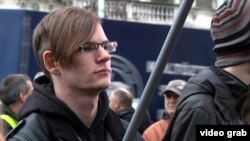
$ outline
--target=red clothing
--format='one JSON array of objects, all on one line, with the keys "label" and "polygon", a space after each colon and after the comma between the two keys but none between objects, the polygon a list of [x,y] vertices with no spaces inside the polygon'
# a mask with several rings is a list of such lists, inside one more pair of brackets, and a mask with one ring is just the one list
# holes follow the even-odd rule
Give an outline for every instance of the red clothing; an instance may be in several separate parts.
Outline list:
[{"label": "red clothing", "polygon": [[143,136],[144,140],[147,141],[162,141],[163,138],[166,133],[167,127],[168,127],[170,122],[170,118],[166,118],[168,119],[162,119],[156,122],[150,126],[144,131]]}]

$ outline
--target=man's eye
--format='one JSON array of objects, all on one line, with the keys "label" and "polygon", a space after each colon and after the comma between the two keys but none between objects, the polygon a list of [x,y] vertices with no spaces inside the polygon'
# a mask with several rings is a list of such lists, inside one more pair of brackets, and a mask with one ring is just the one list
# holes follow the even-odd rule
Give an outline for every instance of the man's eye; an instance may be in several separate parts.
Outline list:
[{"label": "man's eye", "polygon": [[85,52],[90,51],[91,51],[95,48],[88,46],[89,47],[86,46],[84,47],[82,47],[82,51],[87,51]]},{"label": "man's eye", "polygon": [[81,47],[82,51],[86,52],[91,51],[96,49],[96,45],[92,43],[86,43]]}]

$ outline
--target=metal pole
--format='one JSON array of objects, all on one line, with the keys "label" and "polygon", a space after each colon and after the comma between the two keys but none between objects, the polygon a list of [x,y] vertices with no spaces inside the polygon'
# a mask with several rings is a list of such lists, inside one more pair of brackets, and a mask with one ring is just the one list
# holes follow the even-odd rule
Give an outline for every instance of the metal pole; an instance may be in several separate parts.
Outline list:
[{"label": "metal pole", "polygon": [[174,20],[160,53],[157,59],[154,70],[152,72],[146,85],[142,95],[139,103],[129,125],[127,130],[123,139],[123,141],[133,141],[137,132],[138,128],[140,125],[145,114],[149,104],[151,101],[153,95],[159,82],[164,69],[171,53],[175,45],[187,16],[190,10],[194,0],[182,0],[178,12],[174,18]]}]

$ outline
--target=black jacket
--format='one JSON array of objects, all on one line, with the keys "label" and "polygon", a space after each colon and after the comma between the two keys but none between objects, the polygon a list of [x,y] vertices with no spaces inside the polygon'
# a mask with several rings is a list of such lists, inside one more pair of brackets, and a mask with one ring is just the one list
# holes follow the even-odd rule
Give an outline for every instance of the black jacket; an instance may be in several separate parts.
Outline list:
[{"label": "black jacket", "polygon": [[202,124],[234,125],[237,124],[245,124],[237,111],[236,107],[237,99],[247,91],[249,90],[249,86],[246,85],[238,79],[220,68],[217,68],[212,66],[204,70],[197,75],[189,79],[188,84],[185,86],[183,95],[180,97],[176,111],[171,123],[163,140],[166,141],[196,141],[195,125]]},{"label": "black jacket", "polygon": [[[122,111],[117,112],[117,113],[119,116],[121,118],[127,121],[128,122],[130,122],[132,118],[135,111],[135,110],[132,106],[131,108],[127,108],[122,110]],[[150,116],[147,112],[144,117],[143,115],[143,117],[142,122],[138,129],[139,133],[143,134],[143,133],[152,123]]]},{"label": "black jacket", "polygon": [[[7,141],[74,141],[121,141],[125,133],[128,123],[122,120],[113,112],[109,109],[108,102],[108,98],[106,93],[104,92],[100,95],[97,115],[93,123],[89,128],[85,126],[73,111],[63,102],[57,98],[54,94],[53,87],[49,80],[42,76],[43,77],[38,79],[33,83],[34,87],[34,93],[28,97],[19,114],[20,118],[24,119],[19,126],[12,131],[7,137]],[[139,134],[137,134],[135,141],[143,140]]]}]

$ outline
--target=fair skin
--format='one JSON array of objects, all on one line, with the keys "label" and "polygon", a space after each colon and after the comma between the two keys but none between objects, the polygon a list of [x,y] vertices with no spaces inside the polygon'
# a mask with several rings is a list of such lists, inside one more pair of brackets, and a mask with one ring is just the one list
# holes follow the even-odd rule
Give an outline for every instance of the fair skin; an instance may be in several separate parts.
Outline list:
[{"label": "fair skin", "polygon": [[[110,94],[109,99],[109,106],[113,111],[118,112],[130,107],[131,106],[126,103],[127,102],[122,101],[122,99],[126,98],[128,100],[129,98],[132,102],[133,96],[128,90],[121,88],[116,90],[115,90]],[[121,91],[119,92],[116,91]],[[118,94],[123,94],[121,95]]]},{"label": "fair skin", "polygon": [[[68,69],[63,68],[59,63],[55,61],[53,54],[49,51],[45,51],[43,54],[44,64],[46,68],[50,73],[53,81],[55,93],[58,98],[66,103],[75,113],[82,121],[86,126],[90,127],[96,115],[98,106],[99,94],[110,85],[111,81],[111,56],[104,48],[100,47],[96,50],[91,52],[84,52],[78,51],[73,55],[72,68]],[[94,32],[92,36],[89,41],[93,42],[101,43],[108,40],[100,24],[98,23]]]},{"label": "fair skin", "polygon": [[119,108],[119,103],[115,96],[112,94],[111,94],[109,98],[109,106],[113,111],[117,112]]},{"label": "fair skin", "polygon": [[128,107],[124,106],[121,102],[120,103],[117,97],[112,94],[111,94],[109,98],[109,106],[113,111],[118,112],[126,108]]},{"label": "fair skin", "polygon": [[171,91],[167,91],[165,95],[164,96],[164,104],[166,112],[172,117],[174,114],[176,110],[177,102],[177,100],[179,96],[173,92]]},{"label": "fair skin", "polygon": [[[5,140],[4,136],[2,132],[0,132],[0,139],[1,141],[5,141]],[[1,131],[1,130],[0,129],[0,131]]]},{"label": "fair skin", "polygon": [[25,93],[21,93],[20,96],[21,101],[24,102],[28,97],[28,96],[32,94],[33,89],[33,85],[31,81],[29,80],[27,80],[26,83],[28,87],[28,91]]}]

